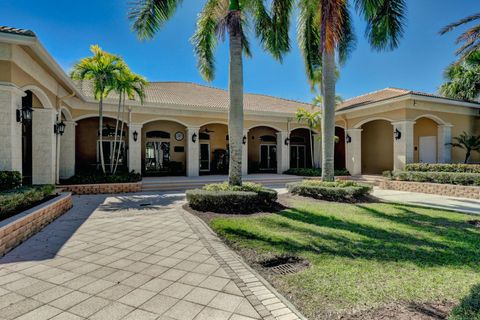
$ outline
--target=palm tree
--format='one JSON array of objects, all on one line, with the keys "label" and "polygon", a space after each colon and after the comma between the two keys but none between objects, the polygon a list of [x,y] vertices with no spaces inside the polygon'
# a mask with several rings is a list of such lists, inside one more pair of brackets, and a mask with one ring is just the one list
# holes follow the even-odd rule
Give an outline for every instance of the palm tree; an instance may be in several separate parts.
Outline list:
[{"label": "palm tree", "polygon": [[440,93],[445,96],[450,98],[470,101],[480,97],[480,50],[471,53],[463,60],[457,62],[450,65],[445,71],[444,78],[445,76],[446,81],[439,89]]},{"label": "palm tree", "polygon": [[[124,122],[126,99],[133,100],[137,97],[139,98],[142,105],[145,97],[145,89],[147,82],[145,78],[139,75],[134,73],[125,65],[122,71],[115,79],[113,86],[109,87],[107,92],[114,90],[116,91],[119,97],[119,102],[117,110],[114,144],[113,149],[111,163],[111,171],[114,175],[118,167],[118,164],[121,153],[121,145],[123,138]],[[121,123],[120,128],[120,139],[118,140],[119,121]],[[119,145],[117,150],[117,141]],[[119,119],[121,114],[121,120]]]},{"label": "palm tree", "polygon": [[465,158],[464,163],[468,163],[468,161],[471,155],[472,151],[475,151],[480,152],[480,136],[478,136],[470,135],[465,132],[464,132],[457,137],[452,138],[457,141],[453,143],[449,143],[451,146],[460,148],[466,150],[466,154]]},{"label": "palm tree", "polygon": [[[322,179],[326,181],[334,180],[335,103],[336,61],[337,54],[340,64],[344,62],[353,48],[355,41],[348,0],[299,0],[299,21],[297,31],[298,40],[305,62],[307,76],[311,82],[316,80],[315,74],[321,68],[321,90],[324,101],[322,105]],[[405,0],[354,0],[355,10],[367,21],[366,36],[371,46],[377,50],[392,49],[396,48],[403,33],[405,6]]]},{"label": "palm tree", "polygon": [[313,105],[311,111],[309,111],[304,108],[299,108],[296,112],[295,116],[298,122],[306,122],[307,125],[309,129],[310,144],[310,148],[311,162],[313,167],[315,167],[314,161],[313,146],[313,139],[312,134],[314,129],[318,127],[321,121],[321,111],[319,110],[315,110]]},{"label": "palm tree", "polygon": [[480,12],[479,12],[457,21],[446,26],[440,30],[440,34],[443,35],[454,30],[459,27],[470,23],[478,20],[479,23],[474,25],[457,37],[456,42],[458,44],[463,43],[461,47],[455,53],[460,56],[462,60],[469,56],[473,52],[480,50],[480,17]]},{"label": "palm tree", "polygon": [[[265,50],[271,53],[276,59],[281,60],[283,53],[289,50],[289,37],[288,33],[290,14],[293,0],[272,0],[270,11],[265,8],[263,0],[207,0],[197,20],[197,29],[192,38],[195,53],[198,60],[198,67],[203,77],[208,81],[214,78],[215,70],[214,51],[219,39],[223,40],[228,33],[229,43],[229,122],[228,126],[230,142],[229,185],[242,185],[241,171],[242,163],[243,116],[243,55],[250,56],[250,49],[248,40],[244,31],[247,17],[253,18],[255,26],[255,32]],[[130,17],[133,21],[133,28],[140,38],[151,38],[175,12],[181,0],[137,0],[130,13]]]},{"label": "palm tree", "polygon": [[98,45],[93,45],[89,48],[93,55],[94,56],[84,58],[74,65],[73,69],[70,74],[71,78],[77,80],[91,80],[93,84],[93,91],[95,99],[99,100],[99,147],[101,167],[104,174],[106,173],[103,149],[103,100],[106,96],[107,88],[113,86],[116,78],[122,72],[124,65],[120,57],[103,51]]}]

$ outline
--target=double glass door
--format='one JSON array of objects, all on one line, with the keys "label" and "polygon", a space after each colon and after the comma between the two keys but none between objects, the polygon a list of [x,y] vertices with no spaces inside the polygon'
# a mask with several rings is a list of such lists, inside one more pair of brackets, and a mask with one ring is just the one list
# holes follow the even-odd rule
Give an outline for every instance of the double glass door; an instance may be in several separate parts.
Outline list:
[{"label": "double glass door", "polygon": [[290,148],[290,168],[305,168],[306,166],[306,150],[304,145],[292,145]]},{"label": "double glass door", "polygon": [[199,158],[200,164],[200,171],[205,172],[209,172],[210,170],[210,144],[206,143],[201,143],[200,146],[200,154],[199,152],[200,160]]},{"label": "double glass door", "polygon": [[277,146],[275,145],[261,145],[260,148],[260,165],[259,169],[262,170],[268,170],[273,171],[277,169]]},{"label": "double glass door", "polygon": [[154,141],[147,141],[145,148],[145,171],[151,173],[160,172],[168,170],[167,166],[170,160],[170,142]]}]

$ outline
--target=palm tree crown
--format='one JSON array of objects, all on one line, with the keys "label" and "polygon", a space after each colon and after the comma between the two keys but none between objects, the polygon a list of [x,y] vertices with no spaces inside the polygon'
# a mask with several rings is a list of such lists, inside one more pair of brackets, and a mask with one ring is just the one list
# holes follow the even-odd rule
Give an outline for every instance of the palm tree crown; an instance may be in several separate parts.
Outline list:
[{"label": "palm tree crown", "polygon": [[445,34],[450,32],[461,26],[471,23],[475,21],[479,22],[479,23],[472,26],[458,36],[456,40],[457,45],[462,43],[460,48],[456,52],[457,55],[461,56],[462,60],[467,57],[474,52],[480,50],[480,16],[480,12],[479,12],[457,21],[446,26],[440,30],[440,34]]},{"label": "palm tree crown", "polygon": [[450,98],[464,100],[474,100],[480,96],[480,50],[470,53],[464,60],[451,64],[445,71],[444,76],[446,81],[440,88],[440,93],[445,96]]}]

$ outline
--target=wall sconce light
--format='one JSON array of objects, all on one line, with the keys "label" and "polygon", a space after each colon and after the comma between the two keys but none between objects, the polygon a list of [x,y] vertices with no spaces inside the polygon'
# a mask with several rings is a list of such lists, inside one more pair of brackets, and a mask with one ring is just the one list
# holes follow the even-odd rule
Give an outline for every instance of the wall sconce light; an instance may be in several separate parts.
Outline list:
[{"label": "wall sconce light", "polygon": [[197,139],[197,134],[195,133],[193,133],[192,138],[191,138],[193,143],[196,143]]},{"label": "wall sconce light", "polygon": [[57,135],[63,135],[65,131],[66,126],[64,122],[62,120],[61,122],[54,124],[54,133]]},{"label": "wall sconce light", "polygon": [[401,133],[397,128],[396,128],[394,132],[394,136],[395,140],[397,140],[401,139],[402,134]]},{"label": "wall sconce light", "polygon": [[136,142],[138,138],[138,133],[139,132],[135,131],[133,133],[133,140]]},{"label": "wall sconce light", "polygon": [[16,118],[17,122],[27,124],[31,122],[32,120],[33,113],[33,109],[31,107],[27,106],[16,110]]},{"label": "wall sconce light", "polygon": [[290,138],[288,137],[284,140],[284,144],[288,146],[290,142]]},{"label": "wall sconce light", "polygon": [[242,144],[245,145],[247,141],[247,137],[244,135],[243,137]]},{"label": "wall sconce light", "polygon": [[346,137],[346,141],[347,145],[349,143],[351,143],[352,139],[350,135],[347,134]]}]

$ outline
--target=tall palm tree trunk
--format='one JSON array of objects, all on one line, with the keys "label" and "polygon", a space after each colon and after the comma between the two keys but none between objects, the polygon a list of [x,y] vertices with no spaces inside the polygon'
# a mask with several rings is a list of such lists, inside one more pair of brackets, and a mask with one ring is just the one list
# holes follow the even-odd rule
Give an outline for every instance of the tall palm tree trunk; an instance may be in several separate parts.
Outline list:
[{"label": "tall palm tree trunk", "polygon": [[118,130],[120,119],[120,114],[122,102],[122,94],[120,90],[119,97],[119,102],[117,112],[116,123],[115,128],[113,149],[110,161],[111,168],[110,168],[112,175],[115,171],[114,169],[116,166],[115,161],[116,157],[115,157],[117,145],[118,137]]},{"label": "tall palm tree trunk", "polygon": [[123,99],[122,112],[121,110],[122,116],[120,130],[120,138],[119,145],[116,157],[115,167],[113,173],[115,174],[117,170],[120,157],[120,155],[122,151],[123,133],[125,121],[125,103],[126,95],[127,94],[123,93]]},{"label": "tall palm tree trunk", "polygon": [[334,52],[329,53],[325,49],[322,56],[322,92],[324,99],[322,106],[322,181],[334,181],[334,154],[335,132],[335,59]]},{"label": "tall palm tree trunk", "polygon": [[230,30],[229,34],[230,44],[229,50],[230,55],[229,74],[229,120],[228,125],[230,148],[229,177],[229,185],[242,185],[242,151],[243,129],[244,114],[243,113],[243,72],[242,49],[242,42],[241,33],[237,30]]},{"label": "tall palm tree trunk", "polygon": [[100,146],[99,147],[100,155],[101,167],[104,174],[106,173],[103,149],[103,90],[101,90],[99,104],[99,142]]},{"label": "tall palm tree trunk", "polygon": [[313,140],[312,133],[313,133],[311,128],[309,128],[310,147],[311,162],[312,168],[315,168],[314,157]]}]

